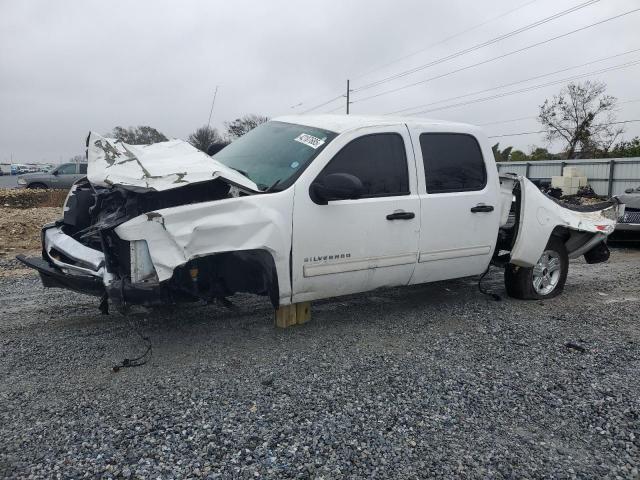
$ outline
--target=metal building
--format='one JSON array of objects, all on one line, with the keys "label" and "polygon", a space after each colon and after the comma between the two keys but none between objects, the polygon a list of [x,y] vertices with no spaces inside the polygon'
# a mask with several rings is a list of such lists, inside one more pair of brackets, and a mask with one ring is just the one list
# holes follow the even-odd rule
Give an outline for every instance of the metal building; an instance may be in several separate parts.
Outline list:
[{"label": "metal building", "polygon": [[523,162],[497,162],[498,171],[502,173],[509,172],[523,175],[532,180],[551,181],[551,176],[561,176],[565,166],[574,166],[580,169],[583,174],[587,176],[589,184],[598,195],[605,195],[609,196],[622,194],[627,188],[635,188],[640,186],[640,156],[631,158],[599,159],[569,160],[547,160]]}]

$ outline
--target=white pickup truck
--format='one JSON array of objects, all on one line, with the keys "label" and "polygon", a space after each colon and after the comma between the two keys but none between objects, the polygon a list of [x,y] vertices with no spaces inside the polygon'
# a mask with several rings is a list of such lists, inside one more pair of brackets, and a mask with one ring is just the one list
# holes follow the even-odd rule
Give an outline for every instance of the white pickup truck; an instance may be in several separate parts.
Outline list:
[{"label": "white pickup truck", "polygon": [[571,207],[543,194],[525,178],[510,174],[499,176],[488,140],[479,128],[470,125],[409,118],[320,115],[281,117],[262,125],[210,157],[180,139],[146,146],[129,145],[91,133],[88,138],[88,176],[74,185],[65,203],[63,219],[43,227],[42,258],[19,258],[40,272],[44,286],[62,287],[103,297],[102,308],[110,301],[117,306],[221,300],[239,291],[268,296],[276,309],[304,302],[380,288],[423,283],[482,274],[491,264],[505,268],[506,291],[520,299],[546,299],[562,292],[570,259],[583,255],[590,264],[607,260],[609,254],[605,241],[625,207],[614,200],[589,207]]}]

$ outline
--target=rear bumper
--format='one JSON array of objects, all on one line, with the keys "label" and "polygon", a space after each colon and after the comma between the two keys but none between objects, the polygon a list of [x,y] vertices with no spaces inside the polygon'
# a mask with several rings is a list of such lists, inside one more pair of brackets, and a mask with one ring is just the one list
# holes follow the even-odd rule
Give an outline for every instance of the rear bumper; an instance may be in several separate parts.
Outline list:
[{"label": "rear bumper", "polygon": [[616,231],[621,232],[640,232],[640,210],[636,208],[625,208],[619,218],[616,227]]},{"label": "rear bumper", "polygon": [[617,223],[616,226],[615,230],[616,232],[620,231],[627,232],[636,232],[640,235],[640,223]]}]

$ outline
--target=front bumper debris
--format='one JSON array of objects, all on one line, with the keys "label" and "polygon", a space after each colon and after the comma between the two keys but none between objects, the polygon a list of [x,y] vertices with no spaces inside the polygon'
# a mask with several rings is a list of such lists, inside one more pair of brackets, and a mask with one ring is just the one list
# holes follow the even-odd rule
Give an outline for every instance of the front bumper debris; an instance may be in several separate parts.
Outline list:
[{"label": "front bumper debris", "polygon": [[80,243],[70,236],[64,233],[60,227],[54,224],[45,226],[42,231],[43,245],[43,253],[51,263],[62,269],[68,270],[78,274],[98,277],[104,279],[107,275],[104,267],[105,261],[104,253],[88,247]]},{"label": "front bumper debris", "polygon": [[63,288],[90,295],[101,296],[105,294],[105,288],[101,279],[97,277],[89,275],[73,275],[65,273],[58,268],[51,266],[49,262],[41,258],[35,257],[27,257],[19,254],[16,258],[25,265],[38,271],[43,285],[47,287]]}]

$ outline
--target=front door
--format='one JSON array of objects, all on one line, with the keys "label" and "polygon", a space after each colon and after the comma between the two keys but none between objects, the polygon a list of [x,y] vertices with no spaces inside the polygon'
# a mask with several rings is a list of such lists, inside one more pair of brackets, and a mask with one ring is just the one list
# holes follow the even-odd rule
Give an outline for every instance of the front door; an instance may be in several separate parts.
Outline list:
[{"label": "front door", "polygon": [[[403,124],[367,130],[365,135],[357,131],[342,134],[334,140],[310,166],[295,186],[292,250],[292,262],[293,302],[307,301],[359,292],[385,286],[403,285],[409,283],[417,258],[420,217],[415,162],[407,127]],[[309,194],[310,183],[332,173],[347,173],[358,177],[364,185],[364,194],[359,199],[330,201],[325,205],[316,204]]]},{"label": "front door", "polygon": [[56,174],[51,176],[52,178],[51,183],[53,188],[66,189],[70,188],[75,181],[81,177],[77,173],[77,165],[73,163],[68,163],[62,165],[57,169]]}]

